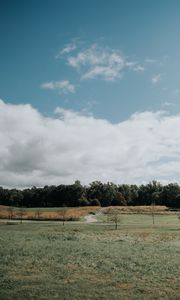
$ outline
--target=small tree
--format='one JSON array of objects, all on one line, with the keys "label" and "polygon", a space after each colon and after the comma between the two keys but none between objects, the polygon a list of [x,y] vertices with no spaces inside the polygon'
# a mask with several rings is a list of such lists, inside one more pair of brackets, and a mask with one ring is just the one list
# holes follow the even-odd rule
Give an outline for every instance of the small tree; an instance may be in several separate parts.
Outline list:
[{"label": "small tree", "polygon": [[108,220],[114,223],[115,227],[115,229],[116,231],[118,227],[118,223],[120,223],[122,218],[121,217],[120,211],[117,209],[109,209],[108,214]]},{"label": "small tree", "polygon": [[41,218],[42,212],[41,213],[40,209],[37,209],[35,213],[35,218],[39,220]]},{"label": "small tree", "polygon": [[62,210],[58,210],[57,213],[59,217],[59,218],[63,223],[63,227],[65,224],[65,223],[67,215],[68,208],[67,207],[63,207],[63,209]]},{"label": "small tree", "polygon": [[152,195],[152,201],[151,206],[152,210],[152,214],[153,226],[155,223],[155,216],[156,202],[159,198],[159,193],[158,192],[154,192]]},{"label": "small tree", "polygon": [[68,209],[65,207],[64,207],[62,212],[63,220],[63,226],[64,226],[67,214]]},{"label": "small tree", "polygon": [[155,203],[154,200],[151,204],[151,209],[152,207],[151,212],[152,210],[152,214],[153,226],[155,223],[155,217],[154,219],[155,211]]},{"label": "small tree", "polygon": [[14,207],[10,206],[9,206],[7,210],[8,211],[8,215],[9,219],[12,219],[14,215]]},{"label": "small tree", "polygon": [[20,223],[22,224],[23,217],[26,213],[26,209],[24,207],[20,207],[18,213],[19,218],[20,216]]},{"label": "small tree", "polygon": [[180,214],[177,215],[179,222],[180,220]]}]

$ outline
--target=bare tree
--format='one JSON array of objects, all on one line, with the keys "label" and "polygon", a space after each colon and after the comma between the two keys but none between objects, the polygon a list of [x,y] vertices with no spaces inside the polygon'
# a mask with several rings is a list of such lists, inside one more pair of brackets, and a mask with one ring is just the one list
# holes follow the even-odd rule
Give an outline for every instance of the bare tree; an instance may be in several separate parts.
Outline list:
[{"label": "bare tree", "polygon": [[153,226],[155,223],[155,216],[154,218],[155,212],[155,202],[154,200],[151,204],[151,208],[152,214]]},{"label": "bare tree", "polygon": [[9,219],[12,219],[14,215],[14,207],[10,206],[9,206],[7,210],[8,211],[8,215]]},{"label": "bare tree", "polygon": [[67,207],[63,207],[63,209],[62,210],[58,210],[57,213],[60,219],[61,221],[62,219],[63,225],[64,227],[67,215],[68,208]]},{"label": "bare tree", "polygon": [[20,216],[20,223],[22,224],[23,217],[26,213],[26,209],[24,207],[20,207],[18,213],[19,218]]},{"label": "bare tree", "polygon": [[38,220],[40,220],[42,213],[40,209],[37,209],[35,213],[35,218]]},{"label": "bare tree", "polygon": [[151,206],[152,210],[150,211],[152,211],[152,215],[153,225],[155,224],[155,218],[156,204],[157,200],[158,201],[160,194],[159,192],[154,192],[152,195],[152,201]]}]

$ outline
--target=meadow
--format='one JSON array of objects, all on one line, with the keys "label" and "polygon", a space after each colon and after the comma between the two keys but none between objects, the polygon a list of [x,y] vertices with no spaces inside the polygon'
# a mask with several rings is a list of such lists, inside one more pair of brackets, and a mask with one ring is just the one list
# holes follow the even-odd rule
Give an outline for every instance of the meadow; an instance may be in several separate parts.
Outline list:
[{"label": "meadow", "polygon": [[116,231],[113,223],[107,224],[105,220],[106,216],[98,216],[99,223],[87,224],[83,222],[66,222],[64,227],[60,221],[47,223],[35,222],[19,224],[8,221],[0,224],[0,300],[49,299],[61,299],[65,300],[74,299],[133,299],[137,300],[144,299],[180,299],[180,223],[176,214],[164,215],[156,215],[155,225],[152,225],[152,219],[150,215],[140,214],[124,214]]}]

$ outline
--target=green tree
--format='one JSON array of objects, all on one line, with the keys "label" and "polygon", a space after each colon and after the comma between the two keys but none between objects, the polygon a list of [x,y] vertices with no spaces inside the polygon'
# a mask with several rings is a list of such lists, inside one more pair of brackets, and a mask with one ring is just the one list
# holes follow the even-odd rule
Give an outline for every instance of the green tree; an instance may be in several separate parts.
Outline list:
[{"label": "green tree", "polygon": [[165,186],[164,186],[162,191],[161,196],[163,200],[164,204],[165,205],[169,207],[179,208],[180,206],[180,198],[179,196],[180,192],[180,188],[178,184],[176,183],[171,183]]},{"label": "green tree", "polygon": [[128,204],[127,203],[124,197],[121,192],[117,192],[114,199],[113,198],[112,205],[120,206],[124,206]]},{"label": "green tree", "polygon": [[115,197],[117,190],[117,186],[114,184],[110,182],[106,183],[102,183],[99,181],[95,181],[90,184],[90,185],[86,190],[88,200],[89,199],[98,199],[102,207],[103,206],[110,206]]},{"label": "green tree", "polygon": [[120,223],[122,219],[122,217],[120,211],[120,210],[113,208],[109,208],[108,213],[107,211],[108,216],[108,220],[114,223],[115,229],[116,230],[117,230],[119,222]]}]

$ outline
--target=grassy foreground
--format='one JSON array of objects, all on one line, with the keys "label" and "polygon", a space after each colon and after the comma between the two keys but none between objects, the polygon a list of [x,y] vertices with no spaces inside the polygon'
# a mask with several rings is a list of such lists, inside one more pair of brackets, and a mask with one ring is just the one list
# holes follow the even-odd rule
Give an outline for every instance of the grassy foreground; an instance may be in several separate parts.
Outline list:
[{"label": "grassy foreground", "polygon": [[39,299],[112,299],[180,299],[180,270],[179,266],[180,256],[180,224],[175,222],[164,226],[160,225],[152,226],[120,225],[118,230],[113,230],[113,225],[78,224],[66,223],[64,227],[60,224],[36,224],[28,223],[10,225],[0,224],[0,299],[4,300]]}]

